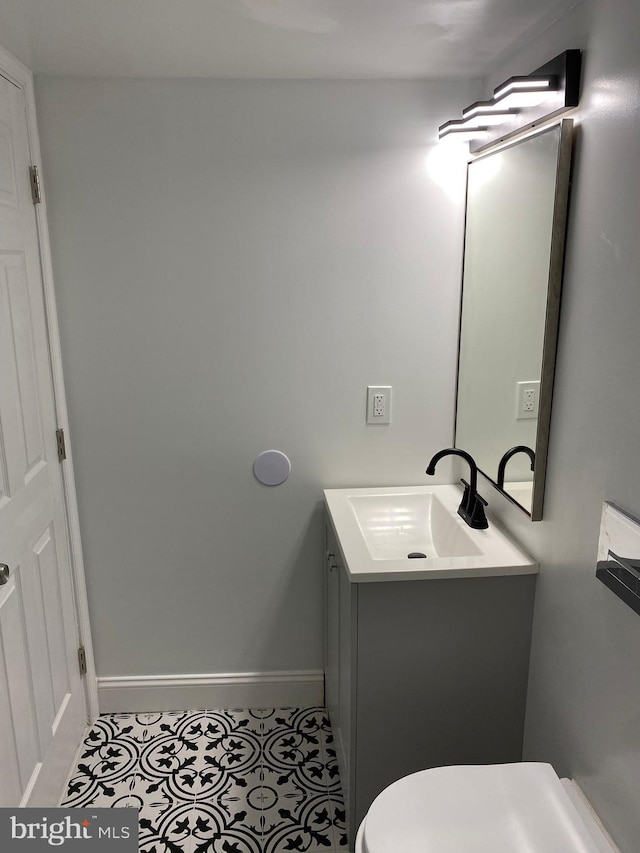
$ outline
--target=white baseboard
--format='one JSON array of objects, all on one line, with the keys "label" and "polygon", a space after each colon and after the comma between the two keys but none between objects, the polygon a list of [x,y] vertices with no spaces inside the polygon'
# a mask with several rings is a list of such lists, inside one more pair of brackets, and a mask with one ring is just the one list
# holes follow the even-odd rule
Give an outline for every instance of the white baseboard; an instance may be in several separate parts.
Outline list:
[{"label": "white baseboard", "polygon": [[306,707],[322,706],[324,701],[324,675],[322,670],[251,673],[190,674],[181,675],[104,677],[97,679],[100,713],[163,711],[200,709]]}]

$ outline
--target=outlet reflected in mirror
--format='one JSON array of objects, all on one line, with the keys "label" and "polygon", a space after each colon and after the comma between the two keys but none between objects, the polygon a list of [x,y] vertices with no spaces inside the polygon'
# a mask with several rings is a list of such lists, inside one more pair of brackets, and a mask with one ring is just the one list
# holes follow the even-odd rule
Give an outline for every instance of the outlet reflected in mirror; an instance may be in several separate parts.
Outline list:
[{"label": "outlet reflected in mirror", "polygon": [[536,520],[541,518],[548,445],[570,173],[573,122],[565,120],[537,134],[471,161],[468,166],[467,204],[460,334],[455,445],[472,453],[482,474]]}]

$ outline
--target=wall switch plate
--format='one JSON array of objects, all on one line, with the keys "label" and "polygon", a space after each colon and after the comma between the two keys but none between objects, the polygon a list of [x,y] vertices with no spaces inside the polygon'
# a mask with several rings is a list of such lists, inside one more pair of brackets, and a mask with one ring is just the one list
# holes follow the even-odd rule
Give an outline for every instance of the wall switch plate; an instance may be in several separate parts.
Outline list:
[{"label": "wall switch plate", "polygon": [[390,424],[391,398],[392,386],[367,386],[367,416],[366,420],[367,424]]},{"label": "wall switch plate", "polygon": [[540,380],[535,381],[525,381],[517,382],[516,391],[516,420],[529,419],[534,419],[538,417],[539,405]]}]

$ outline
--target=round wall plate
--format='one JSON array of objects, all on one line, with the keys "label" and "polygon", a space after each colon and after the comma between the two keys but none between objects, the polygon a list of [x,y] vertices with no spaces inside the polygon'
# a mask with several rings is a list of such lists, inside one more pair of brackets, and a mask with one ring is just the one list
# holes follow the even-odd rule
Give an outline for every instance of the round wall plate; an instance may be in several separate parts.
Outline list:
[{"label": "round wall plate", "polygon": [[289,459],[283,452],[276,450],[268,450],[259,454],[254,461],[253,466],[253,473],[257,480],[265,485],[272,486],[279,485],[287,480],[291,471],[291,464]]}]

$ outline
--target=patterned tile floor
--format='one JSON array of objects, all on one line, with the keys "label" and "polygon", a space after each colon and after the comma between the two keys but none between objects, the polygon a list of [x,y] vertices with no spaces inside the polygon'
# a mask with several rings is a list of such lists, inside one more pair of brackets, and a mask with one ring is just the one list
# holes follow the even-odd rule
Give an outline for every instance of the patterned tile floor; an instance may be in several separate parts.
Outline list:
[{"label": "patterned tile floor", "polygon": [[227,710],[101,715],[85,736],[60,804],[67,807],[130,807],[139,808],[139,850],[143,853],[281,853],[298,850],[307,853],[347,851],[343,801],[328,715],[322,708],[300,709]]}]

